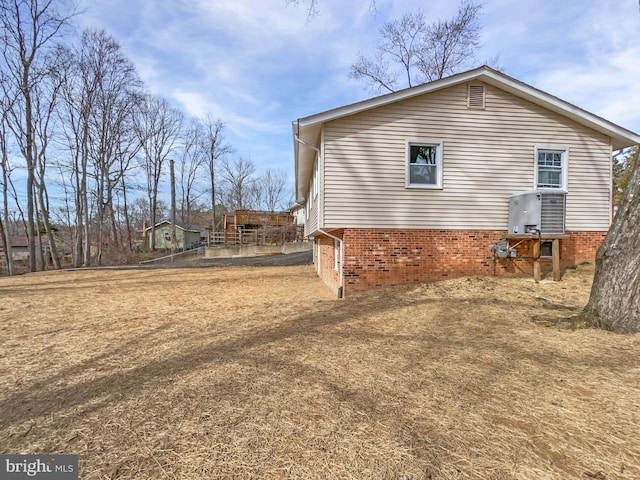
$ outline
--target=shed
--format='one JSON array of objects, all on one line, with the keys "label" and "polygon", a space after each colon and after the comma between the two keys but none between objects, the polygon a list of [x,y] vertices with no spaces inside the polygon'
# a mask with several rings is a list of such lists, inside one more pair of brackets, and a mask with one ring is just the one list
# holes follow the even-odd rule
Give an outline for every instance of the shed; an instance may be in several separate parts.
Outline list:
[{"label": "shed", "polygon": [[[201,245],[201,233],[199,229],[190,228],[176,222],[176,231],[177,249],[181,251],[189,250],[197,248]],[[172,249],[171,238],[171,222],[168,220],[163,220],[155,225],[155,249]],[[146,246],[151,249],[151,233],[152,227],[148,227],[145,230]]]}]

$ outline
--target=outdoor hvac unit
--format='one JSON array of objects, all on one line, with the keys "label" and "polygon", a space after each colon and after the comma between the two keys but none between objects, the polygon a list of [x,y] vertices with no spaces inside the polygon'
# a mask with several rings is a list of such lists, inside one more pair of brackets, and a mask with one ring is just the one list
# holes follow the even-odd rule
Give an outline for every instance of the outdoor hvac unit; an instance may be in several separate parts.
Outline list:
[{"label": "outdoor hvac unit", "polygon": [[509,223],[508,230],[509,234],[528,234],[532,233],[551,234],[564,234],[565,228],[565,202],[566,192],[551,192],[529,191],[512,195],[509,200]]}]

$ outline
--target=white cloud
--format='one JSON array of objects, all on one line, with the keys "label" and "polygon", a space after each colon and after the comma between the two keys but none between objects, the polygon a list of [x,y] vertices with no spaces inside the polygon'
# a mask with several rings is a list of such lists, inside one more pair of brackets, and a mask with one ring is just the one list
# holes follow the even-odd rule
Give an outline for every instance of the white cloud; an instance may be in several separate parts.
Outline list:
[{"label": "white cloud", "polygon": [[[363,99],[366,94],[360,85],[347,78],[349,68],[359,50],[370,51],[375,43],[382,23],[420,7],[429,19],[448,17],[456,13],[457,1],[437,0],[425,4],[414,0],[376,0],[377,13],[369,12],[369,0],[319,0],[319,15],[308,21],[305,5],[289,6],[283,0],[91,0],[84,23],[102,27],[118,39],[152,92],[174,100],[192,115],[203,116],[208,113],[226,122],[230,140],[238,150],[258,162],[261,156],[283,169],[292,169],[290,123],[294,119]],[[562,2],[555,0],[485,0],[483,44],[477,58],[484,59],[498,55],[506,73],[631,129],[640,130],[640,115],[634,108],[640,96],[635,80],[639,77],[640,15],[635,1],[589,0],[582,2]]]},{"label": "white cloud", "polygon": [[636,131],[640,130],[640,117],[636,104],[640,97],[640,86],[635,80],[640,76],[640,28],[640,13],[637,8],[637,4],[604,1],[585,5],[581,13],[574,21],[572,27],[570,51],[575,51],[576,55],[558,55],[558,60],[550,71],[539,73],[535,78],[537,86],[580,106],[622,126]]},{"label": "white cloud", "polygon": [[585,65],[569,65],[565,68],[557,69],[539,79],[540,87],[626,128],[636,131],[640,131],[640,116],[638,112],[638,100],[640,100],[640,85],[632,80],[640,77],[640,65],[637,61],[640,56],[640,47],[631,47],[611,54],[593,58],[592,63]]}]

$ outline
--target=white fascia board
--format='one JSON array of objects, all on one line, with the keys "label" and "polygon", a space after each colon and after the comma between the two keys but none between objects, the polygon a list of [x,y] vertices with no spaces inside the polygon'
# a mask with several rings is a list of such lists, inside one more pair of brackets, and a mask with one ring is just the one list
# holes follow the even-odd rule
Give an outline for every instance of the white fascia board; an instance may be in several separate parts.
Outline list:
[{"label": "white fascia board", "polygon": [[640,135],[635,133],[550,94],[508,76],[492,70],[488,70],[478,77],[479,80],[555,112],[612,138],[614,149],[625,147],[640,143]]},{"label": "white fascia board", "polygon": [[293,122],[292,129],[294,153],[295,181],[296,203],[305,203],[309,191],[310,181],[312,177],[316,153],[312,146],[318,141],[316,140],[312,143],[306,139],[307,135],[303,136],[304,130],[297,122]]},{"label": "white fascia board", "polygon": [[484,66],[476,69],[458,74],[439,80],[348,105],[302,118],[298,120],[301,131],[312,129],[318,131],[323,123],[359,113],[371,109],[386,105],[469,81],[481,81],[567,117],[577,122],[612,138],[612,145],[615,150],[640,143],[640,135],[637,134],[563,100],[490,68]]},{"label": "white fascia board", "polygon": [[479,68],[458,74],[439,80],[376,97],[362,101],[302,118],[298,120],[301,127],[309,126],[314,124],[321,123],[363,112],[364,111],[393,103],[461,83],[477,78],[486,67]]}]

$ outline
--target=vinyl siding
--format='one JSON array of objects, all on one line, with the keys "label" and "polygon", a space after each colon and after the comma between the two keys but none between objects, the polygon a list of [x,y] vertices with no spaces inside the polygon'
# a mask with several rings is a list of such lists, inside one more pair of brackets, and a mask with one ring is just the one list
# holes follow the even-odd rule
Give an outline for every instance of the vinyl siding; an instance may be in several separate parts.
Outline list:
[{"label": "vinyl siding", "polygon": [[[506,230],[508,218],[508,196],[514,193],[534,189],[535,146],[557,145],[569,148],[567,211],[566,230],[607,230],[610,223],[611,199],[611,150],[609,138],[568,119],[496,88],[486,85],[486,109],[467,109],[467,84],[461,84],[450,88],[327,123],[324,127],[323,160],[322,225],[326,228],[420,228]],[[406,140],[421,139],[443,140],[443,189],[405,188]]]},{"label": "vinyl siding", "polygon": [[[305,236],[310,235],[317,231],[319,224],[319,206],[320,192],[317,192],[314,186],[315,178],[315,171],[310,182],[309,193],[309,197],[305,206],[305,215],[304,232]],[[316,162],[319,160],[316,157]],[[318,180],[318,186],[319,184],[319,179]]]}]

